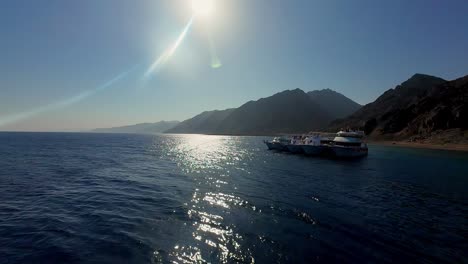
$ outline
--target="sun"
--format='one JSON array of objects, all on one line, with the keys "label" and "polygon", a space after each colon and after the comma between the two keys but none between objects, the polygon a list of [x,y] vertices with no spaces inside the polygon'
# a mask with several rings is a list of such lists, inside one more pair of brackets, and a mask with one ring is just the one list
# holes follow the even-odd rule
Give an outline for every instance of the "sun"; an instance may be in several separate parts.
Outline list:
[{"label": "sun", "polygon": [[208,16],[212,14],[214,9],[214,0],[192,0],[192,8],[195,15],[197,15]]}]

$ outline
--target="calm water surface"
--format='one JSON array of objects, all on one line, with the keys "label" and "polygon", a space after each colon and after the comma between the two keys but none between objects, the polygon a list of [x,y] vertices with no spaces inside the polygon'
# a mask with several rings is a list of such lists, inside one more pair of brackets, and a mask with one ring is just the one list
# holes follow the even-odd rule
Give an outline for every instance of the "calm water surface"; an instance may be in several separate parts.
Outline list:
[{"label": "calm water surface", "polygon": [[340,161],[299,156],[268,151],[259,137],[236,137],[189,135],[135,135],[52,133],[0,133],[0,263],[196,263],[200,262],[223,263],[306,263],[393,262],[460,263],[468,261],[468,157],[467,153],[371,146],[369,157],[354,161]]}]

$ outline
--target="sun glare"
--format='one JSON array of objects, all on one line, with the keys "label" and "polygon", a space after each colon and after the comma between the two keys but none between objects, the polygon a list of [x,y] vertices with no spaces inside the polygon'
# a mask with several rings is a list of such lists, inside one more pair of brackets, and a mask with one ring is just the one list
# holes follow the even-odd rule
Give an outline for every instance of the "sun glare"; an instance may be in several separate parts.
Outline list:
[{"label": "sun glare", "polygon": [[209,16],[210,15],[213,13],[214,5],[214,0],[192,0],[192,8],[195,15]]}]

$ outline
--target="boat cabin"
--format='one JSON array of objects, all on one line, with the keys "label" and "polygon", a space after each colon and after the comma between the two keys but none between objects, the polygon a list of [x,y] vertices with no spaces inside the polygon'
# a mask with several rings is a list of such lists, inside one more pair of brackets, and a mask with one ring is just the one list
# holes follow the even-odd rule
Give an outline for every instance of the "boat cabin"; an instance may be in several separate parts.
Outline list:
[{"label": "boat cabin", "polygon": [[336,136],[333,140],[333,144],[338,146],[357,147],[361,147],[363,143],[364,133],[363,131],[339,131],[336,135]]}]

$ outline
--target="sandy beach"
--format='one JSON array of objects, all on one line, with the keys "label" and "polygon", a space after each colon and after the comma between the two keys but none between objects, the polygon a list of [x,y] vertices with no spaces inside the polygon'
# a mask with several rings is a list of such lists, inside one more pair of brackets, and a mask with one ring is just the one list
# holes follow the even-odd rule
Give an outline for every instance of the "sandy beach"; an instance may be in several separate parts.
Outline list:
[{"label": "sandy beach", "polygon": [[423,143],[412,142],[392,141],[369,141],[369,144],[382,145],[389,146],[404,147],[417,148],[434,149],[445,150],[464,151],[468,151],[468,144],[455,144],[451,143],[447,144],[443,144]]}]

